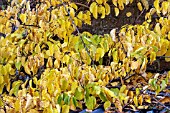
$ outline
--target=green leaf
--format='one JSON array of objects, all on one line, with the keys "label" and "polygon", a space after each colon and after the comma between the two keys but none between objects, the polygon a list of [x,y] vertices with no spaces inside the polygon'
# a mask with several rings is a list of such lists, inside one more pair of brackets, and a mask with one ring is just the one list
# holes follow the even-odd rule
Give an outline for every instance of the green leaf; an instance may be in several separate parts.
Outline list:
[{"label": "green leaf", "polygon": [[64,97],[63,95],[64,99],[64,104],[69,105],[70,101],[70,97],[66,94],[64,92]]},{"label": "green leaf", "polygon": [[57,103],[61,105],[63,98],[63,94],[59,95],[58,100],[57,98]]},{"label": "green leaf", "polygon": [[117,97],[119,94],[119,89],[117,88],[111,88],[111,90]]},{"label": "green leaf", "polygon": [[17,62],[16,61],[15,66],[17,69],[18,70],[20,70],[22,62],[21,64],[21,62]]},{"label": "green leaf", "polygon": [[100,99],[104,102],[107,101],[106,95],[102,92],[101,91],[99,95]]},{"label": "green leaf", "polygon": [[83,92],[78,90],[77,88],[74,95],[77,100],[82,100],[84,98],[83,93]]},{"label": "green leaf", "polygon": [[165,89],[167,85],[165,80],[162,80],[161,86],[161,90],[164,90]]},{"label": "green leaf", "polygon": [[95,94],[99,95],[101,91],[101,90],[100,86],[93,86],[93,90],[95,93]]},{"label": "green leaf", "polygon": [[75,97],[73,97],[73,103],[75,107],[77,107],[78,103]]},{"label": "green leaf", "polygon": [[92,96],[87,99],[85,104],[86,104],[88,110],[93,110],[95,108],[96,104],[96,98],[93,96]]}]

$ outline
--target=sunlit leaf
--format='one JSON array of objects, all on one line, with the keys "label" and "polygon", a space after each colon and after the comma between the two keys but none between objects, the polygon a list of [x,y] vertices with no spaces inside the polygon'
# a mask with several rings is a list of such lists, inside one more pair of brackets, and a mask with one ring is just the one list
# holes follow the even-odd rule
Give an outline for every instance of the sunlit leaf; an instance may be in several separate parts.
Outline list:
[{"label": "sunlit leaf", "polygon": [[26,14],[20,14],[20,18],[23,23],[26,23],[27,19]]},{"label": "sunlit leaf", "polygon": [[115,16],[118,16],[119,14],[119,9],[116,7],[114,8],[115,12]]},{"label": "sunlit leaf", "polygon": [[110,8],[109,4],[105,3],[104,5],[105,7],[106,15],[109,15],[110,13]]},{"label": "sunlit leaf", "polygon": [[141,11],[143,10],[142,4],[139,2],[137,4],[138,9]]},{"label": "sunlit leaf", "polygon": [[106,101],[104,104],[104,109],[106,110],[111,106],[111,102],[110,101]]},{"label": "sunlit leaf", "polygon": [[131,12],[127,12],[126,15],[128,17],[132,16],[132,13]]},{"label": "sunlit leaf", "polygon": [[93,15],[93,16],[96,20],[98,17],[98,6],[96,2],[93,2],[90,6],[90,11]]},{"label": "sunlit leaf", "polygon": [[146,10],[150,9],[149,8],[149,4],[148,0],[141,0],[142,3]]}]

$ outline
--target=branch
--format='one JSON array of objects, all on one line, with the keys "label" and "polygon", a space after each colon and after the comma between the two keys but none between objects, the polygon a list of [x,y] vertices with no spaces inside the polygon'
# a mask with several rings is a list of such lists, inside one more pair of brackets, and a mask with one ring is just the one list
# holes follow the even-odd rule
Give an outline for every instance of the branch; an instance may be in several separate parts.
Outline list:
[{"label": "branch", "polygon": [[70,18],[72,22],[72,23],[74,26],[78,34],[79,35],[85,49],[92,62],[94,67],[95,67],[94,64],[95,66],[94,61],[91,56],[89,51],[84,41],[83,40],[82,36],[80,35],[80,31],[79,30],[75,24],[74,21],[70,15],[69,9],[68,11],[64,2],[62,2],[62,0],[60,0],[62,3],[64,7]]}]

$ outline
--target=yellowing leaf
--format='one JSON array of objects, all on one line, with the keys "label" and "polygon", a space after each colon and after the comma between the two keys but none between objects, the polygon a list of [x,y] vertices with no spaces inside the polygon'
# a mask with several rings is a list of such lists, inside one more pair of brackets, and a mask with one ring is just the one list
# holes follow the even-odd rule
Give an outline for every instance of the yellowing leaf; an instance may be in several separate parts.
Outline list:
[{"label": "yellowing leaf", "polygon": [[127,12],[126,15],[128,17],[132,16],[132,13],[131,12]]},{"label": "yellowing leaf", "polygon": [[144,96],[140,95],[138,100],[140,105],[142,105],[143,101],[143,97]]},{"label": "yellowing leaf", "polygon": [[149,9],[149,5],[148,0],[141,0],[141,1],[143,5],[146,9],[147,11]]},{"label": "yellowing leaf", "polygon": [[93,15],[93,16],[96,20],[98,17],[98,6],[96,2],[93,2],[90,6],[90,11]]},{"label": "yellowing leaf", "polygon": [[23,23],[26,23],[26,14],[20,14],[20,18]]},{"label": "yellowing leaf", "polygon": [[168,49],[168,50],[165,54],[165,60],[166,62],[170,62],[170,49]]},{"label": "yellowing leaf", "polygon": [[66,105],[63,105],[62,108],[62,113],[69,113],[70,106]]},{"label": "yellowing leaf", "polygon": [[102,13],[101,18],[105,18],[105,10],[104,6],[100,6],[98,7],[98,11],[101,15]]},{"label": "yellowing leaf", "polygon": [[117,8],[117,0],[112,0],[112,2]]},{"label": "yellowing leaf", "polygon": [[66,54],[63,58],[63,63],[64,63],[68,64],[69,62],[70,57],[67,55]]},{"label": "yellowing leaf", "polygon": [[80,11],[77,16],[79,19],[83,20],[83,13],[84,12]]},{"label": "yellowing leaf", "polygon": [[47,62],[47,66],[48,68],[52,68],[53,66],[53,62],[51,57],[49,57]]},{"label": "yellowing leaf", "polygon": [[138,68],[139,64],[139,62],[137,61],[132,61],[131,64],[131,69],[134,70]]},{"label": "yellowing leaf", "polygon": [[160,13],[160,6],[159,5],[160,1],[159,0],[155,0],[154,3],[154,7],[155,7],[158,14]]},{"label": "yellowing leaf", "polygon": [[133,100],[136,107],[137,105],[138,107],[138,101],[137,96],[134,96]]},{"label": "yellowing leaf", "polygon": [[139,2],[137,4],[138,9],[141,11],[143,10],[142,4]]},{"label": "yellowing leaf", "polygon": [[4,82],[4,78],[1,74],[0,77],[0,85]]},{"label": "yellowing leaf", "polygon": [[110,8],[109,4],[105,3],[104,5],[105,7],[106,15],[109,15],[110,13]]},{"label": "yellowing leaf", "polygon": [[106,101],[104,104],[104,109],[106,110],[111,106],[111,102],[110,101]]},{"label": "yellowing leaf", "polygon": [[166,1],[163,1],[162,4],[162,11],[163,15],[167,14],[169,5],[170,5],[170,2]]},{"label": "yellowing leaf", "polygon": [[152,65],[153,61],[157,60],[156,59],[156,53],[155,52],[151,52],[150,55],[150,62]]},{"label": "yellowing leaf", "polygon": [[68,8],[70,9],[70,15],[73,19],[75,16],[75,12],[73,8],[72,7]]},{"label": "yellowing leaf", "polygon": [[119,9],[116,7],[114,8],[115,12],[115,16],[118,16],[119,14]]},{"label": "yellowing leaf", "polygon": [[103,0],[97,0],[95,1],[99,4],[102,4],[103,2]]},{"label": "yellowing leaf", "polygon": [[118,0],[119,8],[121,10],[125,9],[124,8],[124,1],[122,0]]},{"label": "yellowing leaf", "polygon": [[161,34],[161,32],[160,23],[157,23],[154,29],[160,36]]},{"label": "yellowing leaf", "polygon": [[103,57],[105,53],[104,54],[104,49],[102,48],[97,48],[96,53],[96,61],[100,61],[98,60]]},{"label": "yellowing leaf", "polygon": [[78,8],[76,4],[74,3],[72,3],[68,4],[73,8],[77,10]]},{"label": "yellowing leaf", "polygon": [[86,101],[86,105],[88,110],[93,110],[95,108],[96,104],[96,98],[93,96],[89,97]]},{"label": "yellowing leaf", "polygon": [[60,66],[60,61],[56,59],[54,62],[54,66],[55,68],[59,68]]},{"label": "yellowing leaf", "polygon": [[28,62],[26,62],[24,66],[24,69],[27,74],[31,75],[31,71],[30,73],[31,70],[28,65]]}]

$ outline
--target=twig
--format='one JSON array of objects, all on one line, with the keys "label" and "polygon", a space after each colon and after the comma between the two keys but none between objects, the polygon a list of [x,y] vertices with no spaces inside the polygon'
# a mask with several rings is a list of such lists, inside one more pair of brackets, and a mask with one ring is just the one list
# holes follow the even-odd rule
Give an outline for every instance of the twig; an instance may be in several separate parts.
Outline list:
[{"label": "twig", "polygon": [[79,3],[74,3],[80,6],[82,6],[88,8],[89,8],[89,7],[83,4]]},{"label": "twig", "polygon": [[169,111],[170,111],[170,108],[166,106],[162,103],[157,100],[156,98],[152,97],[157,103],[165,108]]},{"label": "twig", "polygon": [[145,7],[140,14],[136,19],[134,22],[135,24],[137,21],[143,13],[145,9]]},{"label": "twig", "polygon": [[81,37],[80,32],[76,25],[75,25],[74,21],[70,15],[69,9],[68,11],[64,2],[62,2],[62,0],[60,0],[62,3],[64,7],[70,18],[72,23],[74,26],[78,34],[79,35],[80,35],[80,38],[86,51],[92,62],[94,67],[96,67],[94,65],[94,61],[91,56],[89,51],[84,41],[83,40],[82,35]]}]

